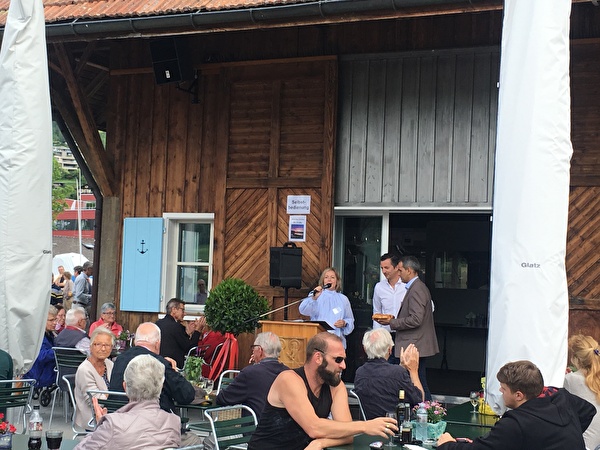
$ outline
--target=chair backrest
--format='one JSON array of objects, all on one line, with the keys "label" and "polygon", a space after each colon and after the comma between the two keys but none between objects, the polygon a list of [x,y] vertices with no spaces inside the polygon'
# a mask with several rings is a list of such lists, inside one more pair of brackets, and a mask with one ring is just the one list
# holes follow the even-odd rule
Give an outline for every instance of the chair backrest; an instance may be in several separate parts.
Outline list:
[{"label": "chair backrest", "polygon": [[210,345],[204,345],[200,346],[195,346],[190,349],[187,354],[188,358],[190,356],[198,356],[204,358],[204,356],[206,352],[210,347]]},{"label": "chair backrest", "polygon": [[117,410],[121,407],[129,403],[129,399],[126,393],[117,391],[92,390],[88,390],[87,393],[90,399],[90,404],[93,397],[99,397],[98,403],[106,408],[109,414]]},{"label": "chair backrest", "polygon": [[221,342],[216,347],[213,353],[212,353],[210,361],[206,361],[205,359],[205,364],[212,367],[213,364],[217,356],[221,351],[224,344],[225,343]]},{"label": "chair backrest", "polygon": [[36,380],[32,379],[14,379],[12,380],[0,380],[0,411],[4,411],[7,409],[23,407],[23,428],[22,433],[25,433],[26,423],[26,412],[31,409],[31,401]]},{"label": "chair backrest", "polygon": [[222,372],[219,378],[218,386],[216,392],[217,396],[222,389],[224,389],[233,382],[235,378],[240,372],[240,370],[227,370]]},{"label": "chair backrest", "polygon": [[68,392],[70,401],[73,411],[71,422],[71,427],[74,433],[74,437],[89,434],[86,430],[79,429],[76,424],[76,417],[77,413],[76,402],[74,394],[75,386],[75,374],[68,374],[62,376],[62,382],[61,384],[65,386],[65,390]]},{"label": "chair backrest", "polygon": [[[244,405],[235,405],[209,409],[203,413],[210,423],[212,434],[215,440],[216,450],[225,449],[229,447],[234,447],[238,444],[248,443],[252,434],[255,430],[257,425],[257,419],[256,415],[252,409]],[[250,414],[245,415],[241,414],[244,410]]]},{"label": "chair backrest", "polygon": [[75,348],[59,347],[53,347],[57,373],[57,384],[62,390],[66,390],[67,388],[62,379],[63,375],[68,375],[75,374],[80,364],[87,358],[86,354]]},{"label": "chair backrest", "polygon": [[358,395],[354,390],[355,389],[350,389],[348,392],[349,397],[355,398],[358,404],[360,413],[360,419],[364,421],[365,419],[366,421],[366,416],[362,406],[362,404]]}]

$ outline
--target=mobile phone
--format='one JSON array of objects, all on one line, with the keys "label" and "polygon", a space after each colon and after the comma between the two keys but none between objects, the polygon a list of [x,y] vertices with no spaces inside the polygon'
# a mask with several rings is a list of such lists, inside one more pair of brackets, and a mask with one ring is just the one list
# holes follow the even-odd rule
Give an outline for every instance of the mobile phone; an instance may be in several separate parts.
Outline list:
[{"label": "mobile phone", "polygon": [[383,442],[379,441],[374,441],[376,442],[371,443],[369,447],[372,449],[382,449],[383,447]]},{"label": "mobile phone", "polygon": [[471,441],[470,439],[466,438],[455,438],[456,442],[470,443]]}]

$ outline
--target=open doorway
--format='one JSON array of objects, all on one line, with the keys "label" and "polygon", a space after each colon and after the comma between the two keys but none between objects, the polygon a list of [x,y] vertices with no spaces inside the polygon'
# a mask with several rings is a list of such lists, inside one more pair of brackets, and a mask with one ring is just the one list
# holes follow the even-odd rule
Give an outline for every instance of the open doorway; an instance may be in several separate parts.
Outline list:
[{"label": "open doorway", "polygon": [[429,286],[435,305],[434,317],[440,350],[439,354],[429,359],[428,368],[431,374],[430,386],[435,394],[462,395],[478,387],[478,381],[485,369],[489,291],[491,232],[491,213],[440,213],[390,212],[377,216],[346,216],[336,218],[336,235],[341,246],[336,245],[339,257],[336,263],[342,272],[344,292],[351,301],[356,323],[355,331],[348,338],[348,366],[343,378],[347,382],[353,381],[355,370],[366,360],[361,343],[363,334],[371,327],[373,285],[380,280],[379,256],[387,251],[418,257],[423,267],[422,280]]}]

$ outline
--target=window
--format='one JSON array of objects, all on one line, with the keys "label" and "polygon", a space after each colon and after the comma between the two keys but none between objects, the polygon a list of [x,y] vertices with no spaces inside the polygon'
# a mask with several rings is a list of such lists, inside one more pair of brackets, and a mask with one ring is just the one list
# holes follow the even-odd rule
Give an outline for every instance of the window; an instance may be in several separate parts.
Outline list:
[{"label": "window", "polygon": [[203,306],[195,306],[198,280],[201,279],[205,281],[206,289],[210,291],[212,275],[214,223],[214,214],[169,214],[163,215],[166,225],[165,254],[163,293],[163,301],[165,305],[170,298],[177,297],[190,304],[186,309],[190,311],[203,311]]},{"label": "window", "polygon": [[366,307],[372,303],[374,285],[380,280],[380,257],[383,252],[382,249],[387,248],[387,213],[375,213],[347,212],[336,214],[334,230],[334,266],[341,272],[343,291],[351,301],[353,308]]}]

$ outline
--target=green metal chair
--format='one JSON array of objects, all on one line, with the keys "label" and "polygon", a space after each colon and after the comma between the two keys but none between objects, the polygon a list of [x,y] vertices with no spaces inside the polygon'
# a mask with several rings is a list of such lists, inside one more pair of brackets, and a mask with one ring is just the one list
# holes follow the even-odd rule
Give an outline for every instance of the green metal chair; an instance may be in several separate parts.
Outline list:
[{"label": "green metal chair", "polygon": [[[64,380],[61,378],[65,375],[75,374],[79,366],[88,356],[75,348],[53,347],[56,365],[57,376],[56,383],[59,388],[54,390],[51,410],[48,427],[50,428],[52,424],[53,415],[56,402],[56,398],[59,391],[66,395],[67,391],[67,387]],[[64,400],[64,407],[65,421],[68,417],[68,403]]]},{"label": "green metal chair", "polygon": [[233,382],[235,378],[240,372],[240,370],[225,370],[227,371],[223,371],[219,377],[218,388],[217,386],[216,394],[218,395],[221,390],[226,388]]},{"label": "green metal chair", "polygon": [[31,402],[36,381],[33,379],[15,379],[11,380],[0,380],[0,410],[3,410],[15,408],[23,408],[22,418],[23,420],[23,427],[21,433],[25,433],[27,421],[26,420],[26,414],[31,411]]},{"label": "green metal chair", "polygon": [[108,413],[114,412],[123,406],[130,402],[125,392],[104,390],[88,390],[87,393],[91,403],[93,397],[102,397],[97,399],[101,406],[107,409]]},{"label": "green metal chair", "polygon": [[75,386],[75,374],[70,374],[62,376],[62,381],[63,386],[65,386],[70,402],[73,411],[71,419],[71,427],[74,434],[73,439],[75,439],[80,436],[84,436],[91,432],[91,429],[87,430],[79,427],[76,423],[76,417],[77,413],[76,402],[74,394]]},{"label": "green metal chair", "polygon": [[[214,440],[216,450],[235,449],[245,449],[251,437],[257,426],[257,419],[256,415],[252,409],[244,405],[233,405],[205,410],[204,414],[210,424],[211,432],[211,436]],[[249,415],[242,415],[244,410],[250,413]]]}]

